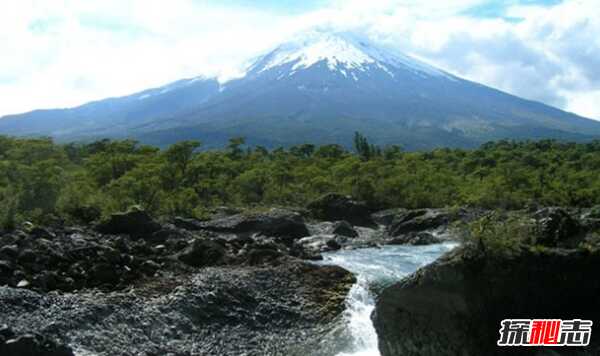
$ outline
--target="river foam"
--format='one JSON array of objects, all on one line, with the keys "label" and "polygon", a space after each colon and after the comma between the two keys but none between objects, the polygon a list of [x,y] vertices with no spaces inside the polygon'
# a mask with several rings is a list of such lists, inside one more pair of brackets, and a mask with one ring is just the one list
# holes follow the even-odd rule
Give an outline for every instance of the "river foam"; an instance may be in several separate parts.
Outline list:
[{"label": "river foam", "polygon": [[377,335],[371,321],[371,315],[375,307],[375,291],[398,281],[419,268],[432,262],[444,253],[454,248],[457,243],[447,243],[424,246],[385,246],[381,248],[372,248],[340,251],[324,254],[324,260],[320,263],[338,265],[356,274],[357,281],[348,294],[346,301],[346,309],[344,313],[344,327],[350,336],[350,342],[340,345],[340,350],[336,350],[336,356],[380,356],[377,344]]}]

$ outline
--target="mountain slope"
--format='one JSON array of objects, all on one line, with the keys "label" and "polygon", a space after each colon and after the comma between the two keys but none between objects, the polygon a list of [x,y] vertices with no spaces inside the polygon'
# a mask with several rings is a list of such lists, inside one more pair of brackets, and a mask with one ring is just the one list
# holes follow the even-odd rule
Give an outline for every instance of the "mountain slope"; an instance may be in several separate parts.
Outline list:
[{"label": "mountain slope", "polygon": [[62,139],[75,139],[86,136],[90,133],[97,135],[105,134],[109,137],[118,135],[120,130],[126,130],[133,125],[138,125],[146,121],[173,115],[195,108],[219,91],[219,83],[214,79],[199,77],[191,79],[184,79],[159,88],[150,89],[128,96],[117,98],[111,98],[93,102],[71,109],[36,110],[26,114],[6,116],[0,119],[0,133],[21,136],[47,135]]},{"label": "mountain slope", "polygon": [[225,83],[213,79],[199,78],[183,81],[123,98],[109,99],[72,109],[40,111],[0,119],[0,132],[19,135],[48,134],[61,139],[90,139],[104,137],[133,137],[149,143],[164,145],[183,139],[200,139],[209,147],[222,146],[231,136],[245,136],[250,144],[274,146],[304,143],[338,143],[349,146],[354,131],[360,131],[377,144],[399,144],[411,149],[445,146],[473,146],[489,140],[505,138],[523,139],[554,138],[573,140],[585,140],[600,136],[600,123],[535,102],[525,100],[476,83],[464,80],[409,57],[377,46],[355,34],[314,31],[297,37],[257,59],[242,77]]}]

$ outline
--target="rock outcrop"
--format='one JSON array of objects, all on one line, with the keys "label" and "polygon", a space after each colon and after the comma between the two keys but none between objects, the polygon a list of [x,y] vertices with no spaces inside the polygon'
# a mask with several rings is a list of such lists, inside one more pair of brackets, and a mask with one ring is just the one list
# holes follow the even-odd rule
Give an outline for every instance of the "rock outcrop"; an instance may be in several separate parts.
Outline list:
[{"label": "rock outcrop", "polygon": [[410,210],[402,213],[396,216],[388,227],[388,232],[390,236],[395,237],[408,233],[419,232],[440,227],[449,223],[451,219],[450,214],[444,210],[436,209],[420,209],[416,210]]},{"label": "rock outcrop", "polygon": [[409,210],[402,208],[393,208],[395,209],[390,209],[374,212],[376,213],[371,214],[371,219],[376,223],[384,226],[388,226],[393,223],[393,222],[396,217],[406,213]]},{"label": "rock outcrop", "polygon": [[[113,214],[98,225],[41,227],[30,223],[0,236],[0,320],[11,328],[0,328],[0,356],[27,355],[73,356],[71,349],[60,345],[72,345],[78,353],[99,355],[236,354],[255,355],[278,354],[315,339],[336,321],[345,307],[345,297],[355,281],[353,274],[339,267],[310,265],[294,255],[294,242],[310,234],[301,216],[291,211],[279,209],[257,214],[237,214],[208,221],[175,219],[173,224],[159,222],[140,209],[131,209],[124,213]],[[353,234],[351,225],[341,223],[336,225],[341,233]],[[334,247],[335,240],[326,244]]]},{"label": "rock outcrop", "polygon": [[536,235],[536,243],[542,244],[548,246],[554,246],[563,245],[569,242],[566,240],[571,240],[576,243],[584,229],[579,221],[569,214],[565,209],[557,207],[539,209],[533,216],[538,226],[538,232]]},{"label": "rock outcrop", "polygon": [[100,222],[97,226],[97,230],[102,233],[111,234],[128,234],[138,236],[154,233],[160,229],[160,224],[153,220],[151,216],[145,211],[137,207],[134,207],[125,212],[112,214],[104,221]]},{"label": "rock outcrop", "polygon": [[295,242],[292,251],[295,255],[303,259],[318,260],[322,259],[321,253],[324,252],[339,250],[341,246],[336,235],[320,234],[321,235],[316,235],[305,237]]},{"label": "rock outcrop", "polygon": [[12,329],[5,325],[0,327],[0,355],[5,356],[75,356],[71,348],[65,345],[59,344],[52,339],[39,334],[28,334],[28,333],[17,335]]},{"label": "rock outcrop", "polygon": [[330,233],[336,235],[345,237],[354,238],[359,236],[359,234],[356,230],[351,224],[346,221],[337,221],[332,224],[330,231]]},{"label": "rock outcrop", "polygon": [[225,259],[226,251],[224,246],[215,241],[208,239],[194,239],[187,248],[178,255],[178,259],[184,263],[191,266],[196,267],[213,266],[225,264]]},{"label": "rock outcrop", "polygon": [[[600,250],[596,248],[571,248],[555,247],[570,245],[573,236],[569,234],[579,230],[578,225],[560,211],[552,210],[536,215],[540,239],[534,239],[537,244],[525,244],[513,247],[505,251],[490,250],[485,244],[466,244],[400,282],[384,290],[378,299],[373,318],[379,339],[379,346],[383,356],[410,355],[421,356],[535,354],[540,350],[533,348],[501,348],[496,345],[499,335],[500,322],[504,319],[532,318],[565,319],[592,319],[595,323],[600,320],[600,281],[594,275],[600,267]],[[582,349],[556,348],[551,350],[558,355],[596,355],[600,353],[600,339],[592,334],[591,346]]]},{"label": "rock outcrop", "polygon": [[431,244],[440,243],[444,241],[444,240],[430,233],[426,232],[420,232],[416,233],[412,232],[389,240],[388,239],[387,244],[394,245],[400,244],[415,245],[427,245]]},{"label": "rock outcrop", "polygon": [[198,227],[205,230],[229,233],[244,233],[248,234],[252,233],[256,233],[272,237],[276,237],[283,241],[290,242],[296,239],[310,235],[301,215],[292,211],[281,209],[271,209],[270,211],[262,213],[244,213],[238,214],[200,223]]},{"label": "rock outcrop", "polygon": [[[75,345],[83,354],[106,355],[247,355],[251,356],[283,354],[297,346],[316,339],[337,320],[345,307],[345,298],[355,280],[352,274],[340,267],[311,265],[288,257],[280,257],[277,265],[210,267],[196,273],[182,273],[162,275],[144,283],[138,283],[135,289],[122,292],[81,291],[75,294],[41,294],[34,291],[0,286],[0,319],[19,334],[41,332],[60,342]],[[33,355],[72,356],[68,354],[42,353]],[[2,356],[27,355],[0,352]]]},{"label": "rock outcrop", "polygon": [[29,223],[22,228],[3,235],[0,239],[0,284],[43,291],[58,290],[67,292],[89,288],[99,288],[106,291],[119,290],[132,285],[159,272],[175,271],[188,266],[198,268],[213,266],[272,263],[282,256],[289,256],[294,241],[310,234],[301,216],[291,211],[276,209],[260,214],[239,214],[206,222],[176,219],[177,225],[159,223],[142,210],[133,208],[126,212],[113,214],[96,226],[54,227],[43,228]]},{"label": "rock outcrop", "polygon": [[331,221],[345,220],[346,221],[353,225],[364,226],[374,226],[375,224],[370,215],[372,211],[371,210],[366,203],[357,201],[348,196],[332,193],[323,196],[307,205],[307,208],[312,216],[317,219]]}]

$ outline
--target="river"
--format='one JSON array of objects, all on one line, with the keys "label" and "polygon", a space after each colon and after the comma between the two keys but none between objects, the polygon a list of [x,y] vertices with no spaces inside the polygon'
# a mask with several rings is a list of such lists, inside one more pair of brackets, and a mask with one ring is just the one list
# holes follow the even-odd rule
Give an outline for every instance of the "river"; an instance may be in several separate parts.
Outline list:
[{"label": "river", "polygon": [[410,246],[402,245],[350,250],[345,250],[324,254],[324,260],[320,263],[339,265],[356,274],[357,282],[350,291],[346,300],[346,308],[343,318],[343,334],[349,335],[347,342],[337,344],[336,356],[380,356],[377,345],[377,336],[370,317],[375,305],[375,296],[373,291],[395,282],[415,271],[419,268],[432,262],[444,253],[456,247],[458,243],[447,243],[423,246]]}]

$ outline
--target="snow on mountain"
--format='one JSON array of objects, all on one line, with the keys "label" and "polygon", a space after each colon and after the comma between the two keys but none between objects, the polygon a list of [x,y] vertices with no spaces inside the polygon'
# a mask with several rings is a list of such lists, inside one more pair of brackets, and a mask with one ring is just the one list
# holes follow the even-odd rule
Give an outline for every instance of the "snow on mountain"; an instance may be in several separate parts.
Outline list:
[{"label": "snow on mountain", "polygon": [[200,139],[207,148],[222,147],[230,137],[244,136],[249,144],[275,147],[306,143],[324,144],[337,143],[350,146],[355,131],[361,132],[374,143],[382,145],[399,144],[409,149],[424,149],[434,147],[471,147],[490,140],[556,138],[571,140],[587,140],[600,137],[600,123],[462,79],[354,33],[313,30],[296,36],[254,60],[243,71],[225,78],[194,77],[122,97],[105,99],[70,109],[58,110],[41,110],[0,119],[0,134],[23,136],[49,136],[64,141],[130,137],[148,143],[164,146],[180,140]]},{"label": "snow on mountain", "polygon": [[181,89],[189,86],[196,82],[214,79],[206,76],[201,75],[192,78],[179,80],[175,82],[156,88],[145,90],[141,92],[133,95],[139,100],[143,100],[159,95],[165,94],[170,92],[174,90]]},{"label": "snow on mountain", "polygon": [[346,76],[346,72],[359,71],[364,72],[374,66],[384,71],[393,78],[395,69],[407,69],[424,76],[442,76],[451,77],[450,75],[427,64],[397,52],[373,45],[369,40],[356,34],[345,32],[339,33],[315,30],[297,36],[292,40],[281,45],[261,58],[250,68],[249,72],[260,73],[278,67],[291,64],[291,70],[295,71],[308,68],[320,62],[325,62],[331,71],[339,71]]}]

